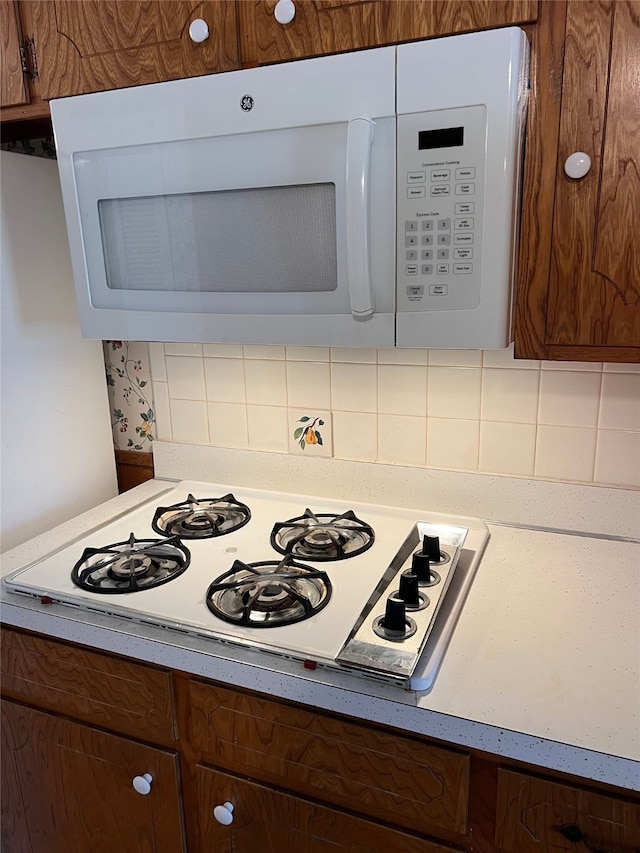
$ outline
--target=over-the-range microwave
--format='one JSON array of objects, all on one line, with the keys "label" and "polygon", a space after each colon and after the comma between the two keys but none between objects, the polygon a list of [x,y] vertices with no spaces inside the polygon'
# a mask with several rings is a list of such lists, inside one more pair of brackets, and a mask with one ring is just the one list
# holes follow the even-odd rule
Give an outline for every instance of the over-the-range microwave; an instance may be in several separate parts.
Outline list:
[{"label": "over-the-range microwave", "polygon": [[378,347],[502,348],[510,342],[512,287],[515,266],[522,144],[528,82],[528,42],[522,29],[506,28],[63,99],[52,102],[51,108],[82,331],[87,338]]}]

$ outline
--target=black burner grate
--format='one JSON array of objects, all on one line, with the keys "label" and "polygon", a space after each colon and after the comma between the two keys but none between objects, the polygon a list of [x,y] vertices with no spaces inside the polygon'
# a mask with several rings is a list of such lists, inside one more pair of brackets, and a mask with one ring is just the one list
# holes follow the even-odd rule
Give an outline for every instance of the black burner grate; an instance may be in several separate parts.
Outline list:
[{"label": "black burner grate", "polygon": [[252,518],[249,507],[235,499],[232,493],[219,498],[207,498],[197,499],[190,493],[186,500],[168,507],[157,507],[151,526],[157,533],[177,536],[183,539],[197,539],[218,537],[242,528]]},{"label": "black burner grate", "polygon": [[373,528],[358,518],[351,509],[343,514],[321,513],[313,513],[310,509],[306,509],[303,515],[275,525],[271,534],[271,545],[282,554],[288,554],[305,559],[319,561],[333,561],[346,559],[357,556],[370,548],[375,540]]}]

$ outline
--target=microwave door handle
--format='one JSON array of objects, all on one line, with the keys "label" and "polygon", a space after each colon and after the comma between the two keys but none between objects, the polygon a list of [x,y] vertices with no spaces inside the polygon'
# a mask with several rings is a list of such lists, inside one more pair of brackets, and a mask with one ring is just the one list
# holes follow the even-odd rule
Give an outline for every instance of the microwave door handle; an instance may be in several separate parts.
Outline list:
[{"label": "microwave door handle", "polygon": [[368,119],[359,118],[348,122],[346,177],[346,218],[347,268],[352,316],[356,319],[366,319],[374,313],[375,307],[371,279],[369,251],[369,196],[371,149],[376,124]]}]

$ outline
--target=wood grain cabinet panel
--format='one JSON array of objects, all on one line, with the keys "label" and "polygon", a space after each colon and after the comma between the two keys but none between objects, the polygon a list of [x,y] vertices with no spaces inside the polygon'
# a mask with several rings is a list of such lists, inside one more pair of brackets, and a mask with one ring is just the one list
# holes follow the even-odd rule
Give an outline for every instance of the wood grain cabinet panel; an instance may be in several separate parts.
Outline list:
[{"label": "wood grain cabinet panel", "polygon": [[202,759],[216,765],[356,812],[427,834],[433,834],[434,827],[458,834],[466,833],[469,783],[469,758],[467,754],[423,743],[419,740],[326,716],[195,681],[190,682],[190,741],[201,753]]},{"label": "wood grain cabinet panel", "polygon": [[[30,0],[20,5],[24,34],[34,40],[38,69],[38,78],[34,85],[37,96],[45,99],[169,80],[235,69],[238,65],[236,6],[232,0],[102,0]],[[188,33],[190,22],[197,18],[205,19],[209,27],[209,37],[202,43],[194,44]]]},{"label": "wood grain cabinet panel", "polygon": [[[184,850],[182,821],[176,755],[5,700],[2,705],[3,820],[1,833],[3,853],[114,853],[179,853]],[[132,778],[146,773],[152,777],[151,790],[147,796],[137,793],[132,786]]]},{"label": "wood grain cabinet panel", "polygon": [[174,743],[177,738],[171,677],[167,672],[17,631],[3,629],[1,651],[2,694],[119,732],[159,743]]},{"label": "wood grain cabinet panel", "polygon": [[0,0],[0,73],[0,107],[17,105],[29,103],[29,95],[23,71],[20,51],[22,40],[19,17],[16,3],[12,0]]},{"label": "wood grain cabinet panel", "polygon": [[567,853],[580,850],[607,853],[630,853],[640,850],[640,803],[605,795],[507,770],[500,769],[498,773],[498,786],[496,840],[497,847],[506,853]]},{"label": "wood grain cabinet panel", "polygon": [[[265,786],[243,780],[202,766],[197,766],[198,803],[201,820],[201,851],[214,850],[218,853],[281,853],[339,853],[344,850],[360,853],[379,853],[383,851],[409,853],[455,853],[463,848],[447,846],[414,837],[405,833],[310,802]],[[233,806],[233,824],[225,826],[217,822],[213,814],[214,807],[229,801]]]},{"label": "wood grain cabinet panel", "polygon": [[410,0],[306,0],[295,2],[296,16],[290,24],[282,26],[275,20],[274,11],[277,0],[244,0],[239,5],[242,65],[257,65],[388,44],[415,39],[483,29],[536,20],[538,8],[538,0]]}]

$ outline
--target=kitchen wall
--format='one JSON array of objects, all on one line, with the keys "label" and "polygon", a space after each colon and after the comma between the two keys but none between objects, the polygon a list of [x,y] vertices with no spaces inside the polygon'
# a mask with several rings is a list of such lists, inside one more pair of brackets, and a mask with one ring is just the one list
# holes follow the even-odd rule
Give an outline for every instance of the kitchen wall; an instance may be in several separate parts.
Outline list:
[{"label": "kitchen wall", "polygon": [[290,453],[332,455],[339,458],[577,482],[640,487],[640,365],[514,361],[511,351],[392,350],[153,343],[149,348],[157,437],[179,442]]}]

